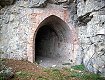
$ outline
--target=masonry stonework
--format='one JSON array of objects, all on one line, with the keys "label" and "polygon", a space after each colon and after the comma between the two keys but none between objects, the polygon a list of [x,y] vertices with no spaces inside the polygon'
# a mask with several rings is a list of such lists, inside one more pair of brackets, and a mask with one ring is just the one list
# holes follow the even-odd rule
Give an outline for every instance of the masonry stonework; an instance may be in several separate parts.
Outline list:
[{"label": "masonry stonework", "polygon": [[[61,46],[62,44],[61,52],[59,52],[60,54],[63,50],[64,51],[64,48],[62,47],[65,47],[69,50],[65,52],[62,53],[64,54],[62,58],[63,60],[64,56],[65,55],[66,55],[65,59],[69,58],[68,59],[69,63],[71,59],[72,63],[75,63],[76,61],[76,57],[78,49],[78,43],[77,34],[75,29],[73,25],[69,22],[70,16],[69,10],[67,8],[63,8],[63,6],[56,5],[52,4],[50,4],[45,8],[26,8],[22,7],[21,8],[22,4],[18,4],[18,2],[11,6],[10,6],[3,11],[3,8],[1,11],[2,15],[0,16],[5,18],[2,21],[2,26],[3,26],[1,30],[1,36],[3,36],[1,42],[0,48],[6,53],[1,56],[5,58],[10,58],[27,60],[31,62],[34,62],[35,60],[35,39],[38,31],[41,26],[40,25],[45,19],[51,16],[56,16],[54,17],[60,18],[57,20],[61,19],[61,23],[58,21],[54,20],[50,21],[50,23],[56,22],[55,25],[56,27],[58,22],[62,27],[63,21],[68,27],[67,31],[65,31],[64,36],[68,30],[67,36],[68,40],[69,43],[60,43]],[[60,36],[60,31],[58,26],[58,32],[57,32]],[[65,25],[64,28],[66,27]],[[70,34],[70,39],[69,37]],[[63,35],[62,33],[61,35]],[[57,53],[56,51],[55,53]]]}]

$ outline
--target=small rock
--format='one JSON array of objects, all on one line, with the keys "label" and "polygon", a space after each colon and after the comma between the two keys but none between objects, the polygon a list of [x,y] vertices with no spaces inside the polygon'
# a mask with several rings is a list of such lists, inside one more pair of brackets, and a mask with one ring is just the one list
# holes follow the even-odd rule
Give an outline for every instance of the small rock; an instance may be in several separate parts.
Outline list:
[{"label": "small rock", "polygon": [[56,67],[56,65],[52,65],[52,67]]},{"label": "small rock", "polygon": [[71,69],[72,72],[74,69]]},{"label": "small rock", "polygon": [[82,71],[79,71],[80,74]]},{"label": "small rock", "polygon": [[15,17],[12,13],[10,16],[10,20],[8,21],[12,22],[14,19]]},{"label": "small rock", "polygon": [[39,61],[42,62],[42,60]]}]

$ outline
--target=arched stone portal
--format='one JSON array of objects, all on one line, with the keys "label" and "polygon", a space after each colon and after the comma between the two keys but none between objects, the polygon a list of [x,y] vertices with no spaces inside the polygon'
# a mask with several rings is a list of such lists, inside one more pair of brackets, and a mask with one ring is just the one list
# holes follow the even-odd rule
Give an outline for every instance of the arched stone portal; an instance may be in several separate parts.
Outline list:
[{"label": "arched stone portal", "polygon": [[70,57],[71,53],[72,39],[72,35],[69,27],[63,20],[58,17],[54,15],[52,15],[48,17],[42,21],[38,27],[37,31],[36,29],[35,42],[35,61],[39,64],[44,67],[51,67],[55,66],[57,67],[61,67],[65,65],[69,65],[72,61]]}]

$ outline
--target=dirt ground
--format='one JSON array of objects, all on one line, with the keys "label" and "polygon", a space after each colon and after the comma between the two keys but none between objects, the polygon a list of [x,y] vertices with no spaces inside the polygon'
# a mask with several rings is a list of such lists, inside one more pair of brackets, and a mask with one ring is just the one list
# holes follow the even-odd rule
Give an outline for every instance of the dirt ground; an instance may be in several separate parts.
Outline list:
[{"label": "dirt ground", "polygon": [[[54,73],[55,77],[54,75],[53,77],[49,75],[50,73],[47,69],[43,68],[37,64],[36,63],[32,63],[27,61],[14,60],[10,59],[6,59],[6,61],[5,65],[12,68],[14,73],[15,73],[14,77],[10,80],[60,80],[62,79],[56,78],[62,76],[63,74],[63,76],[68,74],[66,73],[68,72],[62,72],[61,70],[62,75],[58,76],[57,74],[57,77],[56,76]],[[77,78],[78,79],[74,78],[69,78],[66,80],[81,80]],[[19,74],[17,77],[16,73],[20,73],[19,72],[23,73],[19,76]],[[45,71],[46,70],[48,71]]]},{"label": "dirt ground", "polygon": [[42,69],[39,65],[26,61],[17,60],[7,59],[5,63],[7,65],[5,66],[12,67],[14,72],[20,71],[24,71],[35,72],[40,72],[38,73],[42,72],[41,69]]},{"label": "dirt ground", "polygon": [[[31,63],[27,61],[23,61],[17,60],[8,59],[8,61],[7,59],[5,65],[12,68],[14,73],[16,74],[16,72],[20,72],[21,70],[21,72],[34,73],[32,74],[36,73],[37,73],[36,77],[38,75],[42,75],[43,73],[43,72],[42,68],[37,65],[38,64]],[[38,79],[32,77],[34,76],[32,75],[31,76],[24,79],[24,76],[22,77],[21,78],[15,75],[13,79],[14,80],[36,80]],[[45,74],[45,73],[44,72],[44,74]]]},{"label": "dirt ground", "polygon": [[14,73],[14,77],[8,80],[105,80],[105,78],[102,78],[95,74],[90,72],[77,70],[73,70],[72,68],[67,68],[65,67],[61,69],[49,68],[43,68],[36,63],[32,63],[27,61],[16,60],[10,59],[5,59],[5,64],[7,67],[11,67],[12,68]]}]

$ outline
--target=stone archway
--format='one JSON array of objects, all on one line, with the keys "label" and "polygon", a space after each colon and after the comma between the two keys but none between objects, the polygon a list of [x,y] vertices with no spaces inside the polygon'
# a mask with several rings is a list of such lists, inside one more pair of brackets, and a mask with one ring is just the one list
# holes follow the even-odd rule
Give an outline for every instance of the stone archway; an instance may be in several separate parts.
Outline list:
[{"label": "stone archway", "polygon": [[72,61],[70,57],[72,52],[71,53],[72,39],[72,35],[69,27],[63,20],[58,17],[54,15],[52,15],[48,17],[41,22],[38,27],[36,31],[35,40],[35,61],[41,65],[41,66],[46,67],[53,67],[51,66],[61,67],[65,65],[66,64],[68,64],[69,65]]}]

